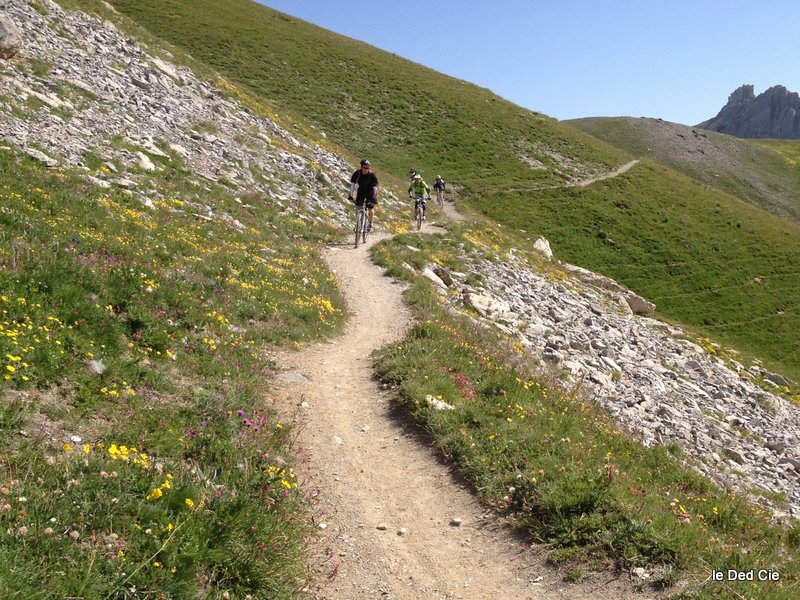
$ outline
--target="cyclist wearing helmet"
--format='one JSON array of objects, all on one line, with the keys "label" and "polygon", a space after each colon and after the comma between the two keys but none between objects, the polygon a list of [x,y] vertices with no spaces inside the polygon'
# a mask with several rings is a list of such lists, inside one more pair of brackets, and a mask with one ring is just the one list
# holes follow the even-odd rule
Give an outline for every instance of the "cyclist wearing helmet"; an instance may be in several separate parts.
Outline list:
[{"label": "cyclist wearing helmet", "polygon": [[437,200],[441,206],[444,198],[445,183],[441,176],[442,175],[437,175],[435,181],[433,185],[434,190],[436,190]]},{"label": "cyclist wearing helmet", "polygon": [[413,198],[421,201],[423,210],[423,220],[425,217],[426,201],[430,199],[429,187],[419,174],[414,174],[411,184],[408,190],[409,197]]},{"label": "cyclist wearing helmet", "polygon": [[[354,172],[351,178],[348,199],[355,204],[356,210],[365,203],[368,210],[368,231],[372,228],[374,213],[374,207],[377,203],[378,195],[378,181],[377,177],[373,171],[369,160],[364,159],[360,161],[360,168]],[[357,192],[354,200],[353,195],[357,187]]]}]

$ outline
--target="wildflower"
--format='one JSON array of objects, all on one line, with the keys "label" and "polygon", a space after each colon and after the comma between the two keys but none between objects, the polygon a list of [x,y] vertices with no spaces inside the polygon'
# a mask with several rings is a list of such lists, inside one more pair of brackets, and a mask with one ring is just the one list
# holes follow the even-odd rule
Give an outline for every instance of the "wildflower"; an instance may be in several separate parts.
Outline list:
[{"label": "wildflower", "polygon": [[152,501],[162,497],[163,493],[160,487],[156,488],[154,488],[147,497],[147,500]]},{"label": "wildflower", "polygon": [[195,504],[193,500],[190,498],[186,498],[184,501],[184,502],[189,508],[193,508]]},{"label": "wildflower", "polygon": [[73,530],[69,533],[69,537],[75,541],[78,541],[80,537],[80,533],[77,531]]},{"label": "wildflower", "polygon": [[18,528],[17,533],[18,536],[24,536],[28,533],[28,529],[26,526],[22,526]]},{"label": "wildflower", "polygon": [[44,529],[43,532],[46,535],[52,535],[54,532],[53,528],[49,527],[48,527]]}]

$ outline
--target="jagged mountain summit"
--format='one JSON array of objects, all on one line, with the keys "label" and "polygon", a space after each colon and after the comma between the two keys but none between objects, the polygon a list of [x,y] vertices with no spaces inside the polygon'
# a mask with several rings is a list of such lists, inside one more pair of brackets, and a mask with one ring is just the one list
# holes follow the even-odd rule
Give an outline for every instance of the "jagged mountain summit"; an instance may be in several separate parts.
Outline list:
[{"label": "jagged mountain summit", "polygon": [[756,97],[754,90],[754,85],[750,84],[741,86],[730,95],[727,103],[715,117],[701,123],[697,127],[728,134],[738,137],[751,138],[800,139],[800,96],[781,85],[775,85]]}]

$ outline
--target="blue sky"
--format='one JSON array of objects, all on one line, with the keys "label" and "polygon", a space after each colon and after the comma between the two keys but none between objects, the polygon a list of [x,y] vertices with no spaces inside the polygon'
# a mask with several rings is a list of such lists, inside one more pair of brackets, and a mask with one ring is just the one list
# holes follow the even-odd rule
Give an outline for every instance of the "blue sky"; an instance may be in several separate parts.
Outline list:
[{"label": "blue sky", "polygon": [[793,92],[800,92],[800,3],[796,0],[493,0],[423,0],[352,2],[333,0],[258,0],[261,4],[391,52],[435,70],[486,88],[519,105],[561,120],[592,116],[647,116],[692,125],[716,115],[736,88],[743,84],[753,84],[757,95],[774,85],[783,85]]}]

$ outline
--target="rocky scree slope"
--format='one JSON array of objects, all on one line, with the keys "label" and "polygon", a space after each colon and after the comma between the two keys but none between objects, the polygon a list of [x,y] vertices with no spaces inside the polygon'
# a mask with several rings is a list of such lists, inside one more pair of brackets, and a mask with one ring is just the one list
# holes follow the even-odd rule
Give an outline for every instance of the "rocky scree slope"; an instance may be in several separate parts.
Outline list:
[{"label": "rocky scree slope", "polygon": [[[440,267],[430,264],[423,272],[457,312],[468,306],[486,326],[496,327],[522,343],[526,354],[557,374],[569,387],[578,387],[601,404],[620,425],[635,434],[645,445],[676,444],[684,449],[689,465],[714,481],[770,508],[778,518],[800,516],[800,408],[776,393],[790,382],[756,364],[746,366],[736,354],[690,336],[681,329],[647,317],[655,307],[610,279],[554,259],[546,241],[540,238],[537,244],[552,266],[545,270],[529,263],[512,251],[502,262],[467,259],[470,273],[480,273],[484,279],[480,288],[467,284],[467,273],[443,273]],[[777,505],[774,498],[783,496],[787,501]],[[558,278],[547,274],[553,271],[562,273]]]},{"label": "rocky scree slope", "polygon": [[[152,175],[175,168],[185,169],[201,188],[222,184],[233,194],[254,193],[301,218],[342,225],[352,220],[352,211],[341,201],[345,183],[353,166],[330,150],[297,139],[274,121],[255,115],[211,83],[198,79],[190,70],[154,56],[108,21],[101,21],[79,11],[69,13],[50,0],[40,0],[47,13],[43,15],[26,2],[16,0],[0,3],[0,33],[12,57],[0,62],[0,138],[49,167],[72,167],[84,170],[86,179],[101,187],[115,186],[129,190],[147,205],[159,192],[152,188]],[[241,228],[234,215],[216,214],[215,208],[197,199],[198,215],[226,220],[232,227]],[[101,157],[104,166],[90,170],[86,165],[88,155]],[[391,204],[397,200],[385,193],[382,200]]]}]

